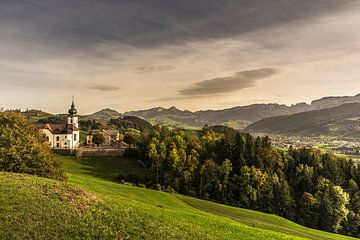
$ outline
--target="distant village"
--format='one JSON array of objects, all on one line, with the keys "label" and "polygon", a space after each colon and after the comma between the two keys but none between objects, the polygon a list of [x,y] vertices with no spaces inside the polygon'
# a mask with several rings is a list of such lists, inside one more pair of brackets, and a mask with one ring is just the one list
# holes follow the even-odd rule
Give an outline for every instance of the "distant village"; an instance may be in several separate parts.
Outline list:
[{"label": "distant village", "polygon": [[272,135],[271,137],[272,143],[275,147],[283,149],[287,149],[291,147],[294,148],[300,148],[304,147],[309,148],[317,148],[328,152],[332,152],[338,154],[346,155],[352,158],[356,159],[360,159],[360,142],[358,139],[350,138],[349,139],[343,138],[344,139],[336,138],[310,137],[288,136]]}]

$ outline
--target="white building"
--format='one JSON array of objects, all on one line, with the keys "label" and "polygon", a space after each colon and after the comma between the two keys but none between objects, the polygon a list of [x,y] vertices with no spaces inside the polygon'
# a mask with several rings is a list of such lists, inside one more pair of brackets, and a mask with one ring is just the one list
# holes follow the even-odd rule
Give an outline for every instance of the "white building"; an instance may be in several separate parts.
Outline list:
[{"label": "white building", "polygon": [[79,147],[80,141],[79,120],[77,115],[77,111],[74,104],[74,101],[72,101],[72,105],[68,112],[69,112],[67,119],[67,124],[45,124],[38,127],[40,132],[44,133],[48,142],[53,149],[75,149]]}]

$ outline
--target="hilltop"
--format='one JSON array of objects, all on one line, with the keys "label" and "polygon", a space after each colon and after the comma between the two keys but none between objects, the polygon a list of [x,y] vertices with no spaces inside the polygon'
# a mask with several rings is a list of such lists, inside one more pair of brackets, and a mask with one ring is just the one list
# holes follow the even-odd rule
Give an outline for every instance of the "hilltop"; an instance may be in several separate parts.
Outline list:
[{"label": "hilltop", "polygon": [[108,120],[115,118],[123,117],[121,116],[123,115],[115,110],[108,108],[107,108],[86,116],[85,117],[101,121]]}]

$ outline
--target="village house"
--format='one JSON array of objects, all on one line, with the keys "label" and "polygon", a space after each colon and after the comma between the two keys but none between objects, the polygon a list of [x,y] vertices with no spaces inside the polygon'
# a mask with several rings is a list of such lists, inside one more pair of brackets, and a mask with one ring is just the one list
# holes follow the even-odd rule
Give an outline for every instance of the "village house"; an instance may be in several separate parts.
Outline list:
[{"label": "village house", "polygon": [[111,146],[115,147],[119,145],[120,135],[118,130],[106,130],[103,129],[99,130],[91,130],[87,132],[86,137],[86,145],[88,146],[92,146],[96,145],[93,142],[93,136],[96,134],[100,134],[104,137],[104,141],[102,145],[103,146]]},{"label": "village house", "polygon": [[48,142],[53,149],[69,149],[71,150],[79,148],[80,144],[80,139],[79,120],[77,115],[77,111],[75,107],[74,100],[73,100],[70,108],[68,112],[67,123],[61,124],[47,124],[39,125],[38,128],[40,132],[44,133]]}]

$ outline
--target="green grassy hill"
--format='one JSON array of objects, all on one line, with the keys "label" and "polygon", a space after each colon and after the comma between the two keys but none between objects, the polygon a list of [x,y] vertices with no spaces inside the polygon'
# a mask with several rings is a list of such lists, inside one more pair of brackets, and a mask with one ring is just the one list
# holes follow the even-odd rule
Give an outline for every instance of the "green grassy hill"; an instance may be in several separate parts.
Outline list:
[{"label": "green grassy hill", "polygon": [[0,239],[171,239],[299,239],[303,238],[320,239],[352,239],[342,236],[323,232],[306,228],[279,217],[243,209],[230,207],[193,198],[119,184],[115,179],[118,174],[135,173],[141,175],[149,174],[137,166],[136,160],[124,158],[84,158],[77,160],[71,157],[64,157],[58,157],[62,161],[69,177],[68,183],[61,183],[56,181],[20,174],[0,173]]}]

